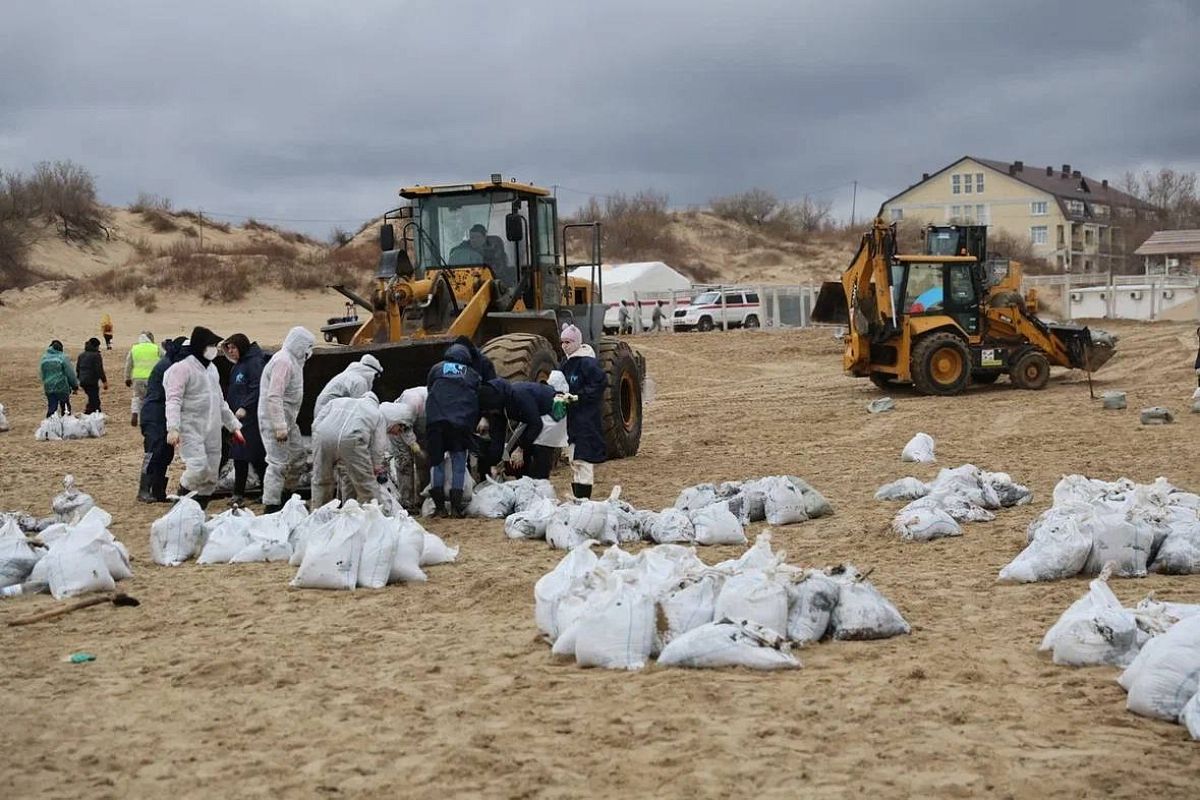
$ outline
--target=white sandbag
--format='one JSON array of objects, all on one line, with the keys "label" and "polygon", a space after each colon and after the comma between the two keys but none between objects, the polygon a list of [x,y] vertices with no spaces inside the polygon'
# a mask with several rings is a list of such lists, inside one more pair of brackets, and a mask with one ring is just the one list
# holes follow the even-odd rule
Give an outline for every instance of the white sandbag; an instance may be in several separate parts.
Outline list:
[{"label": "white sandbag", "polygon": [[1138,650],[1136,619],[1134,613],[1123,608],[1107,584],[1108,574],[1107,570],[1089,584],[1089,592],[1072,604],[1046,633],[1039,647],[1041,651],[1052,651],[1054,664],[1078,666],[1105,665],[1127,666],[1134,658]]},{"label": "white sandbag", "polygon": [[790,475],[784,477],[803,495],[805,502],[805,510],[809,519],[816,519],[833,514],[833,507],[825,497],[805,480],[797,476]]},{"label": "white sandbag", "polygon": [[309,533],[302,562],[291,583],[292,587],[343,590],[353,590],[357,582],[359,560],[362,552],[364,537],[357,514],[340,513],[332,521]]},{"label": "white sandbag", "polygon": [[779,633],[746,621],[721,620],[695,628],[669,641],[660,654],[657,663],[661,666],[696,668],[744,667],[760,670],[795,669],[800,667],[799,661],[791,654],[789,645]]},{"label": "white sandbag", "polygon": [[408,582],[425,582],[428,575],[421,569],[422,557],[424,552],[426,532],[420,524],[407,515],[398,519],[398,528],[397,543],[389,573],[389,583]]},{"label": "white sandbag", "polygon": [[752,570],[726,578],[714,607],[714,619],[747,620],[784,635],[787,629],[788,609],[787,591],[783,585],[761,570]]},{"label": "white sandbag", "polygon": [[40,557],[39,551],[35,551],[17,525],[16,521],[10,517],[0,528],[0,589],[22,583],[29,576]]},{"label": "white sandbag", "polygon": [[935,443],[933,438],[925,433],[917,433],[905,446],[902,451],[901,458],[903,462],[924,463],[930,463],[935,461]]},{"label": "white sandbag", "polygon": [[866,407],[869,413],[875,414],[893,411],[895,408],[895,403],[893,399],[889,397],[884,397],[870,401]]},{"label": "white sandbag", "polygon": [[204,525],[205,533],[205,541],[196,562],[203,565],[228,563],[245,548],[252,543],[248,530],[254,515],[247,513],[238,513],[232,510],[215,517]]},{"label": "white sandbag", "polygon": [[702,625],[711,623],[714,618],[716,600],[720,587],[720,582],[717,576],[709,574],[694,580],[690,579],[684,580],[673,590],[660,597],[658,604],[659,613],[664,623],[661,633],[662,640],[668,643],[677,637]]},{"label": "white sandbag", "polygon": [[1153,563],[1149,566],[1150,571],[1162,574],[1172,574],[1176,575],[1200,573],[1200,521],[1182,520],[1171,524],[1170,531],[1157,549]]},{"label": "white sandbag", "polygon": [[53,498],[51,502],[51,509],[59,521],[70,524],[79,521],[95,504],[92,497],[77,488],[73,475],[68,474],[63,479],[64,490]]},{"label": "white sandbag", "polygon": [[67,535],[59,539],[39,561],[33,574],[41,572],[37,579],[48,584],[51,594],[57,599],[95,591],[112,591],[115,587],[115,580],[105,556],[106,547],[119,553],[113,544],[111,535],[104,530],[91,525],[74,527]]},{"label": "white sandbag", "polygon": [[388,584],[390,575],[400,543],[399,536],[399,527],[396,520],[384,516],[378,505],[370,504],[365,509],[364,517],[361,529],[363,534],[363,546],[358,566],[357,585],[362,588],[381,589]]},{"label": "white sandbag", "polygon": [[765,493],[764,510],[766,522],[771,525],[785,525],[803,522],[808,519],[805,500],[800,490],[784,477],[765,478],[763,489]]},{"label": "white sandbag", "polygon": [[778,571],[785,558],[785,553],[776,553],[772,546],[772,534],[768,529],[756,536],[754,545],[748,549],[740,557],[721,562],[712,568],[727,575],[733,575],[750,571],[758,571],[773,572]]},{"label": "white sandbag", "polygon": [[1081,519],[1080,528],[1091,538],[1092,546],[1082,571],[1089,575],[1098,575],[1106,564],[1113,563],[1113,574],[1118,577],[1144,577],[1147,572],[1147,563],[1152,544],[1153,536],[1148,528],[1132,524],[1126,515],[1118,513],[1104,513],[1099,511]]},{"label": "white sandbag", "polygon": [[714,504],[692,512],[689,516],[694,527],[696,543],[703,545],[744,545],[747,541],[741,521],[723,504]]},{"label": "white sandbag", "polygon": [[840,640],[863,640],[887,638],[910,633],[910,627],[895,606],[882,595],[870,582],[863,580],[854,580],[840,583],[837,603],[832,612],[830,622],[833,629],[833,638]]},{"label": "white sandbag", "polygon": [[437,565],[454,562],[459,552],[459,547],[449,547],[438,535],[425,531],[423,538],[423,548],[420,560],[420,567]]},{"label": "white sandbag", "polygon": [[1164,407],[1156,406],[1142,409],[1140,413],[1140,421],[1142,425],[1155,425],[1168,424],[1174,422],[1174,417],[1171,411]]},{"label": "white sandbag", "polygon": [[925,542],[944,537],[962,535],[961,528],[952,516],[941,508],[911,504],[900,511],[892,520],[892,530],[904,540]]},{"label": "white sandbag", "polygon": [[675,508],[686,512],[695,511],[710,505],[718,501],[716,487],[712,484],[700,484],[682,490],[674,504]]},{"label": "white sandbag", "polygon": [[1102,405],[1105,410],[1121,410],[1127,408],[1127,402],[1126,393],[1122,391],[1111,390],[1105,391],[1102,395]]},{"label": "white sandbag", "polygon": [[[644,667],[652,652],[655,636],[655,605],[652,599],[634,585],[620,583],[603,604],[589,608],[579,619],[576,634],[576,660],[579,665],[613,669],[638,670]],[[621,578],[614,576],[611,580],[619,582]]]},{"label": "white sandbag", "polygon": [[340,502],[334,499],[314,511],[295,527],[289,535],[289,540],[292,546],[292,554],[288,564],[298,567],[303,559],[307,539],[310,533],[332,521],[338,512]]},{"label": "white sandbag", "polygon": [[879,487],[874,496],[876,500],[887,501],[912,501],[926,496],[930,490],[928,485],[913,477],[906,477]]},{"label": "white sandbag", "polygon": [[86,424],[81,421],[77,416],[71,415],[65,415],[61,421],[61,437],[65,440],[79,440],[89,438],[89,430]]},{"label": "white sandbag", "polygon": [[239,551],[230,559],[230,563],[253,563],[273,561],[289,561],[293,554],[288,527],[282,511],[250,518],[245,530],[249,540],[248,544]]},{"label": "white sandbag", "polygon": [[557,493],[550,481],[543,479],[534,479],[526,476],[514,481],[510,481],[506,484],[512,490],[514,500],[513,509],[516,512],[527,510],[534,502],[540,499],[550,500],[557,504]]},{"label": "white sandbag", "polygon": [[555,623],[555,615],[558,602],[565,596],[574,580],[590,573],[597,563],[599,558],[591,551],[590,542],[573,549],[562,558],[553,570],[539,578],[534,587],[535,607],[535,617],[539,630],[551,641],[555,640],[560,632]]},{"label": "white sandbag", "polygon": [[1200,692],[1197,692],[1185,705],[1179,716],[1179,723],[1185,726],[1190,736],[1194,740],[1200,741]]},{"label": "white sandbag", "polygon": [[515,506],[515,496],[511,488],[505,483],[498,482],[490,477],[486,477],[483,482],[476,485],[466,513],[471,517],[494,519],[502,519],[511,514]]},{"label": "white sandbag", "polygon": [[539,496],[535,496],[526,504],[522,510],[515,511],[505,519],[504,529],[507,537],[513,539],[544,539],[546,535],[546,530],[558,506],[554,500]]},{"label": "white sandbag", "polygon": [[[573,549],[586,540],[591,539],[601,541],[609,524],[608,515],[609,511],[605,503],[585,500],[565,503],[557,508],[546,528],[546,540],[553,547],[559,549]],[[616,543],[615,537],[610,543]]]},{"label": "white sandbag", "polygon": [[105,432],[106,416],[102,413],[97,411],[81,416],[80,421],[88,437],[93,438],[99,438],[103,436]]},{"label": "white sandbag", "polygon": [[162,517],[151,524],[150,537],[150,549],[152,558],[155,563],[168,566],[177,566],[196,555],[200,548],[205,518],[205,512],[196,501],[188,497],[183,497]]},{"label": "white sandbag", "polygon": [[788,597],[788,613],[786,631],[787,638],[793,642],[800,643],[816,642],[823,638],[829,626],[833,610],[836,606],[840,592],[840,586],[826,574],[815,570],[809,570],[801,581],[790,585],[787,589]]},{"label": "white sandbag", "polygon": [[1194,616],[1180,621],[1164,633],[1147,643],[1126,670],[1133,675],[1130,681],[1122,680],[1123,685],[1128,685],[1127,709],[1140,715],[1172,721],[1176,721],[1186,705],[1197,692],[1200,681],[1200,616]]},{"label": "white sandbag", "polygon": [[280,522],[289,535],[299,527],[309,515],[305,501],[298,495],[293,493],[278,512]]},{"label": "white sandbag", "polygon": [[1033,493],[1027,486],[1016,483],[1008,473],[982,471],[979,476],[979,481],[985,490],[989,489],[997,498],[1001,507],[1006,508],[1025,505],[1031,502],[1033,498]]},{"label": "white sandbag", "polygon": [[641,534],[638,525],[637,511],[630,505],[619,499],[621,487],[615,485],[608,500],[603,503],[605,516],[603,531],[599,538],[601,542],[611,544],[636,542],[641,540]]},{"label": "white sandbag", "polygon": [[1070,517],[1059,517],[1042,523],[1031,543],[1007,565],[1001,569],[998,577],[1000,581],[1029,582],[1060,579],[1078,574],[1087,562],[1092,546],[1091,538],[1082,531],[1077,521]]},{"label": "white sandbag", "polygon": [[689,543],[695,540],[695,530],[692,522],[687,513],[675,508],[669,508],[655,515],[649,527],[648,534],[649,539],[659,544],[676,543]]},{"label": "white sandbag", "polygon": [[0,432],[6,432],[10,430],[10,425],[6,413],[4,404],[0,404]]}]

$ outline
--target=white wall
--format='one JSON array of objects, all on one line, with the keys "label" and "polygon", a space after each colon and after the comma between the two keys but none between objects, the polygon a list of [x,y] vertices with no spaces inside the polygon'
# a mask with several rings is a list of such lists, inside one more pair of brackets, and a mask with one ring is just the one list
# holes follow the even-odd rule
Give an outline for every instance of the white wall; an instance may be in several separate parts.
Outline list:
[{"label": "white wall", "polygon": [[1138,284],[1079,288],[1071,288],[1071,318],[1105,318],[1109,316],[1109,294],[1113,296],[1113,317],[1121,319],[1148,320],[1161,318],[1165,315],[1178,319],[1179,306],[1195,306],[1197,299],[1197,290],[1190,286],[1171,286]]}]

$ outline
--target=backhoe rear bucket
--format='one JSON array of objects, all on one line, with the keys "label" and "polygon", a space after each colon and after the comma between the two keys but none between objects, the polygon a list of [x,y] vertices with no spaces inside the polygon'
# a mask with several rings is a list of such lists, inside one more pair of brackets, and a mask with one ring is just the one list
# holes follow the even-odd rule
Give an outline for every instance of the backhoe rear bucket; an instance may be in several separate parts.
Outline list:
[{"label": "backhoe rear bucket", "polygon": [[844,286],[839,282],[831,281],[823,283],[813,308],[811,316],[812,321],[819,323],[836,324],[845,325],[849,323],[848,310]]},{"label": "backhoe rear bucket", "polygon": [[310,434],[313,407],[317,396],[329,381],[349,365],[368,353],[374,355],[384,368],[384,373],[376,379],[373,390],[381,402],[393,401],[406,389],[416,386],[426,386],[429,369],[441,359],[453,338],[427,338],[402,342],[353,346],[316,347],[304,367],[304,395],[298,421],[302,434]]}]

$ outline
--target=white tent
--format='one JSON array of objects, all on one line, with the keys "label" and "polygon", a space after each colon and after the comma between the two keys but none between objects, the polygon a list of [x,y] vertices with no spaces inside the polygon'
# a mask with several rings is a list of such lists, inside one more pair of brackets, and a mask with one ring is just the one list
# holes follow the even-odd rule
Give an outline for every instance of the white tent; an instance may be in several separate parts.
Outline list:
[{"label": "white tent", "polygon": [[[691,289],[692,281],[663,262],[636,262],[620,264],[606,264],[601,267],[600,276],[603,298],[606,308],[605,329],[615,329],[618,324],[618,307],[621,300],[639,304],[644,329],[649,327],[655,303],[673,291]],[[591,280],[593,275],[592,267],[579,267],[571,271],[571,277]]]}]

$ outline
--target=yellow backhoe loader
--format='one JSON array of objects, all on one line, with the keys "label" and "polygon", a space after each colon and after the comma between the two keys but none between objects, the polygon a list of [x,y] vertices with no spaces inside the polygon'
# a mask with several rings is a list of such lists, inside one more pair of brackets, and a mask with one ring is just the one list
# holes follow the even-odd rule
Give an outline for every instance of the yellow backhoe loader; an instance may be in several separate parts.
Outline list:
[{"label": "yellow backhoe loader", "polygon": [[986,226],[960,225],[927,227],[925,254],[898,254],[895,228],[878,217],[863,238],[854,260],[838,282],[824,283],[812,313],[814,321],[848,326],[843,365],[848,374],[866,378],[885,389],[897,384],[912,384],[921,394],[956,395],[973,383],[989,385],[1005,374],[1018,389],[1041,389],[1046,386],[1052,365],[1094,372],[1115,355],[1115,337],[1082,326],[1041,321],[1036,315],[1036,300],[1021,296],[1021,268],[1019,262],[987,256]]},{"label": "yellow backhoe loader", "polygon": [[[385,367],[374,388],[381,399],[393,399],[408,387],[425,384],[429,368],[440,360],[448,344],[460,335],[470,338],[493,362],[500,377],[516,380],[538,380],[556,368],[563,356],[559,336],[563,322],[576,324],[610,378],[603,404],[605,437],[610,458],[629,457],[639,451],[645,359],[622,340],[602,335],[604,312],[600,271],[601,251],[599,223],[558,224],[556,202],[547,189],[495,176],[484,182],[402,188],[399,195],[410,202],[385,214],[380,233],[381,256],[373,290],[368,299],[343,286],[332,287],[366,312],[333,319],[321,329],[329,346],[319,346],[305,365],[305,396],[300,417],[301,429],[307,432],[316,395],[328,380],[365,353],[373,353]],[[567,264],[568,238],[590,236],[589,261]],[[592,266],[592,281],[569,278],[568,271],[579,266]]]}]

